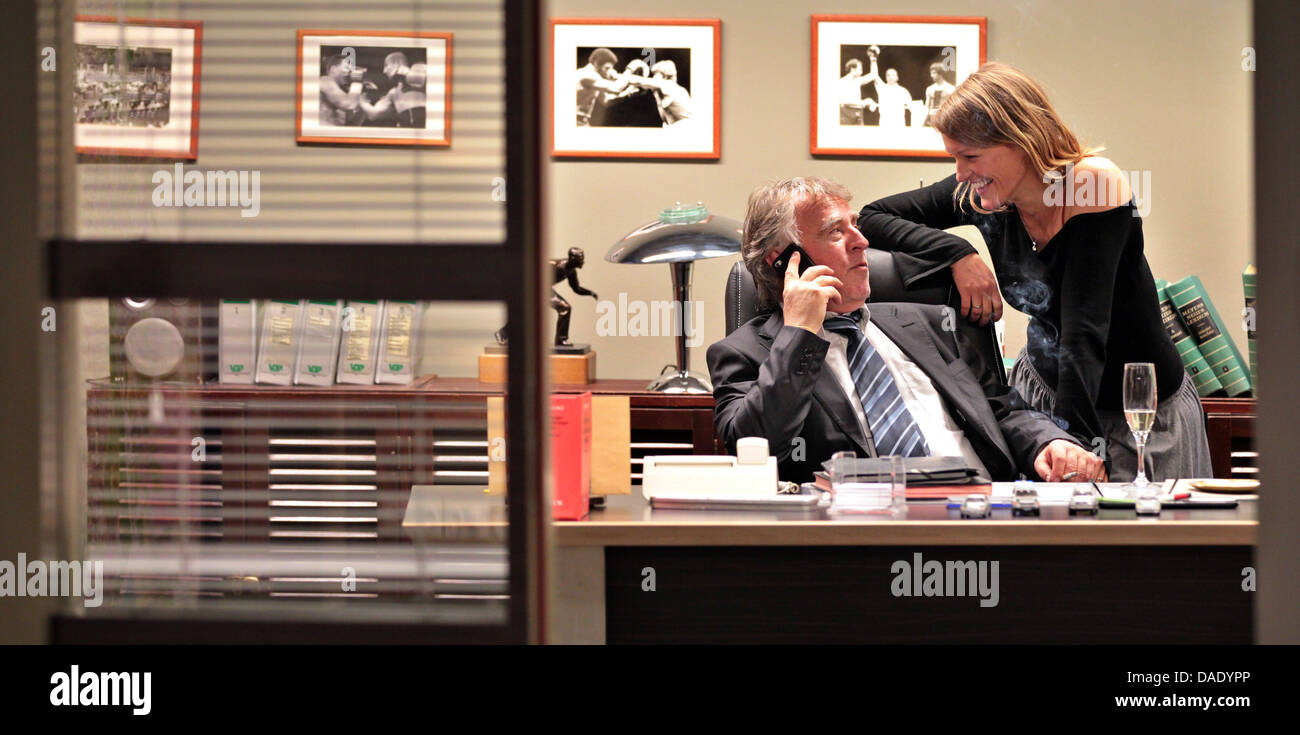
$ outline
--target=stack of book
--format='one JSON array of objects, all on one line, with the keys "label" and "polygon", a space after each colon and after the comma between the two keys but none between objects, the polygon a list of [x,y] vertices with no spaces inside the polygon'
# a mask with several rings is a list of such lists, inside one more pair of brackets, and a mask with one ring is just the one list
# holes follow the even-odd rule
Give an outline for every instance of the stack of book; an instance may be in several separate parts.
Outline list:
[{"label": "stack of book", "polygon": [[1218,311],[1199,278],[1193,275],[1172,283],[1157,279],[1156,284],[1164,323],[1201,397],[1219,394],[1233,397],[1249,395],[1252,389],[1253,379],[1249,365],[1239,351]]}]

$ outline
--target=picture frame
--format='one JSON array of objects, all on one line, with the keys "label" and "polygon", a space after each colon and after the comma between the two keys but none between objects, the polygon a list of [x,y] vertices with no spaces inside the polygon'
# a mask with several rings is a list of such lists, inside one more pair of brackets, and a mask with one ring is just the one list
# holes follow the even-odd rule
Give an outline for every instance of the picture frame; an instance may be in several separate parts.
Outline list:
[{"label": "picture frame", "polygon": [[301,144],[378,145],[432,147],[450,147],[451,139],[453,33],[443,32],[302,29],[297,31],[296,110],[296,141]]},{"label": "picture frame", "polygon": [[811,54],[810,151],[812,155],[947,158],[939,133],[928,125],[928,117],[960,83],[986,61],[987,18],[978,17],[839,15],[813,15],[811,25]]},{"label": "picture frame", "polygon": [[717,19],[656,19],[556,18],[551,20],[552,157],[560,158],[720,159],[721,105],[721,21]]},{"label": "picture frame", "polygon": [[197,160],[203,22],[150,18],[77,15],[74,26],[76,64],[73,99],[75,151],[83,155]]}]

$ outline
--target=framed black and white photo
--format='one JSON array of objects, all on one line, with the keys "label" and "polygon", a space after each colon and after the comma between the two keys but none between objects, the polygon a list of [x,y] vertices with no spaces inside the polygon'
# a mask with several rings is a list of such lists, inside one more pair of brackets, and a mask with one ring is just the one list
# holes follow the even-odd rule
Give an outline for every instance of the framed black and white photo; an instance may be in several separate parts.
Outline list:
[{"label": "framed black and white photo", "polygon": [[561,157],[676,158],[718,159],[720,155],[720,19],[552,19],[552,155]]},{"label": "framed black and white photo", "polygon": [[73,102],[76,150],[80,154],[197,160],[202,22],[154,19],[77,16],[75,28],[76,63]]},{"label": "framed black and white photo", "polygon": [[930,126],[928,118],[969,74],[977,70],[986,58],[986,18],[977,17],[870,16],[814,15],[812,19],[811,153],[815,155],[847,155],[917,157],[947,157],[939,133]]},{"label": "framed black and white photo", "polygon": [[451,33],[342,30],[299,30],[298,35],[297,102],[297,142],[320,143],[413,146],[450,146],[452,38]]}]

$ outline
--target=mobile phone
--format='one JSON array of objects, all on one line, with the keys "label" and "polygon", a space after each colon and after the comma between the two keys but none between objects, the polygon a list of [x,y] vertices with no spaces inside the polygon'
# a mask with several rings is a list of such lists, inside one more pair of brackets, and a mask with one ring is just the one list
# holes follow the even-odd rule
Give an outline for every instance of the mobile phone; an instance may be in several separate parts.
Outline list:
[{"label": "mobile phone", "polygon": [[799,270],[799,275],[801,275],[809,268],[816,264],[799,245],[791,243],[773,262],[772,267],[780,276],[784,276],[790,260],[793,253],[799,253],[800,257]]}]

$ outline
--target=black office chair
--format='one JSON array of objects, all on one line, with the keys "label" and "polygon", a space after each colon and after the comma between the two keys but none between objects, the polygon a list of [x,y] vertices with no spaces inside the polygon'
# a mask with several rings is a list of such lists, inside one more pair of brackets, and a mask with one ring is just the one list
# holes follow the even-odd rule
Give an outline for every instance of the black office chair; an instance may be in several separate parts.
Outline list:
[{"label": "black office chair", "polygon": [[[949,269],[943,269],[914,283],[911,287],[905,287],[895,265],[893,252],[877,249],[867,249],[871,291],[869,303],[908,302],[951,306],[955,309],[960,309],[960,294],[953,283]],[[1008,383],[993,324],[981,327],[961,317],[957,317],[957,338],[962,344],[964,353],[972,356],[967,360],[971,369],[977,376],[990,367],[1003,385]],[[762,313],[756,288],[751,275],[742,262],[736,262],[728,275],[725,293],[725,330],[728,334]]]}]

